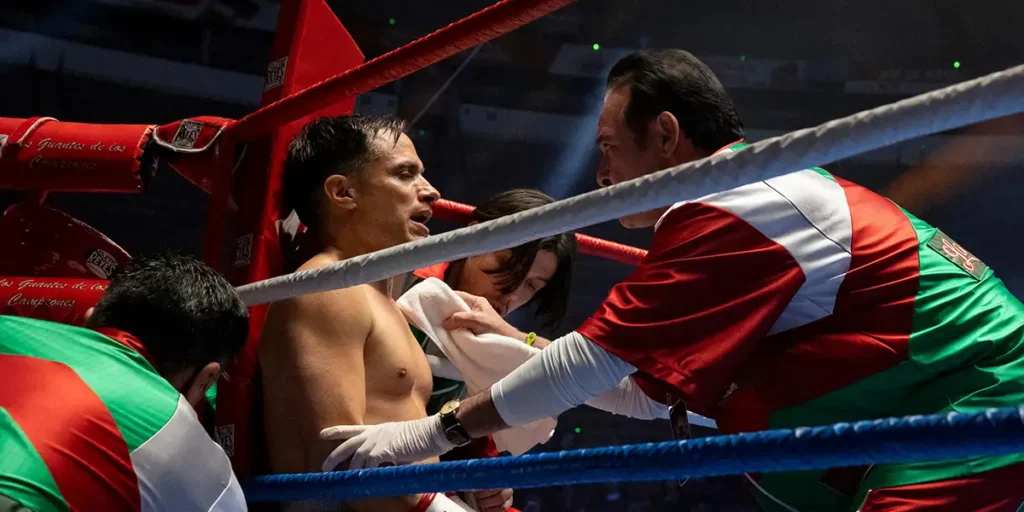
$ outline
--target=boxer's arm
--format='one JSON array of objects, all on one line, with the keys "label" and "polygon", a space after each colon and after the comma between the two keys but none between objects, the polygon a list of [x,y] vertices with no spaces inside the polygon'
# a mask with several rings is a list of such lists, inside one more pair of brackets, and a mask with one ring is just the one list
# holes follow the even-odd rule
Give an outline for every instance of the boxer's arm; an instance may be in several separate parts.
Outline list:
[{"label": "boxer's arm", "polygon": [[[295,419],[302,427],[301,446],[293,447],[305,454],[306,471],[319,471],[321,464],[337,443],[322,441],[318,434],[322,428],[338,424],[364,425],[366,409],[366,379],[364,363],[364,350],[373,326],[373,313],[361,287],[309,295],[274,305],[285,318],[277,319],[272,313],[267,322],[278,321],[282,335],[287,338],[290,354],[285,356],[292,361],[284,379],[278,379],[272,385],[287,386],[292,390],[287,396],[295,400],[291,409],[297,412]],[[417,506],[422,504],[422,495],[365,500],[345,504],[357,512],[418,510]]]},{"label": "boxer's arm", "polygon": [[489,390],[464,401],[459,413],[459,419],[472,437],[482,437],[511,426],[523,425],[541,418],[557,415],[618,386],[622,379],[635,372],[635,368],[607,352],[578,333],[573,332],[556,340],[537,357],[531,359],[494,385]]},{"label": "boxer's arm", "polygon": [[[270,309],[265,325],[260,358],[264,376],[264,387],[275,400],[288,402],[280,411],[293,417],[286,420],[297,424],[293,430],[301,434],[288,449],[302,453],[306,471],[316,470],[319,462],[330,449],[329,443],[322,442],[316,434],[323,425],[335,424],[339,421],[362,425],[366,409],[363,352],[372,324],[370,311],[361,289],[354,288],[305,296],[276,303]],[[268,404],[268,414],[279,408]],[[286,441],[271,439],[272,444]],[[282,421],[272,416],[269,421]]]}]

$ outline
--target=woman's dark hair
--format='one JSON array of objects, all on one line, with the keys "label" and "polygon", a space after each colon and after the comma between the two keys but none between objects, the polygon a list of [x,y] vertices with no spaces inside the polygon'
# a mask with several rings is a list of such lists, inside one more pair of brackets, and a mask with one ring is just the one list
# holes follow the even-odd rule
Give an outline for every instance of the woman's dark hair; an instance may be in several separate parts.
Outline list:
[{"label": "woman's dark hair", "polygon": [[[539,251],[546,250],[555,254],[558,262],[556,271],[545,287],[535,294],[528,304],[537,304],[536,314],[545,326],[552,329],[556,328],[567,312],[571,283],[572,266],[576,251],[576,235],[570,232],[544,238],[512,248],[508,257],[501,262],[499,267],[488,273],[497,276],[503,293],[510,293],[520,286],[525,279]],[[512,189],[496,195],[478,205],[471,215],[471,221],[484,222],[552,203],[554,199],[536,189]],[[449,273],[454,269],[461,269],[464,259],[449,266]]]},{"label": "woman's dark hair", "polygon": [[641,147],[645,146],[648,122],[662,112],[670,112],[676,117],[685,136],[699,149],[712,152],[744,137],[743,125],[732,100],[710,68],[690,53],[677,49],[651,49],[628,55],[617,62],[610,71],[607,82],[609,90],[628,85],[630,95],[625,115],[627,124]]},{"label": "woman's dark hair", "polygon": [[203,263],[187,255],[162,254],[152,257],[135,257],[117,270],[87,323],[90,328],[108,327],[124,331],[136,337],[153,357],[156,370],[166,378],[183,371],[194,371],[211,362],[228,363],[244,345],[249,329],[247,308],[235,290],[225,278]]}]

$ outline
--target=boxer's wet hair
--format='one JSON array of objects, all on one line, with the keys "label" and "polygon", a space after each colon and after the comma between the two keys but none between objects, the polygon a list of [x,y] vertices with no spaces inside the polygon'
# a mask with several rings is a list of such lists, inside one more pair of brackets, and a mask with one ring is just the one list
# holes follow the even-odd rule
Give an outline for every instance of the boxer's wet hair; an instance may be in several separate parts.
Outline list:
[{"label": "boxer's wet hair", "polygon": [[646,146],[647,129],[649,122],[662,112],[670,112],[676,117],[684,134],[698,149],[713,152],[744,137],[743,125],[732,100],[712,71],[705,64],[688,52],[677,49],[651,49],[628,55],[617,62],[608,74],[608,89],[629,86],[630,95],[625,114],[626,122],[642,149]]},{"label": "boxer's wet hair", "polygon": [[378,148],[373,141],[381,135],[394,146],[405,128],[405,121],[393,116],[348,115],[333,117],[319,117],[305,125],[289,146],[284,166],[283,186],[286,203],[285,213],[295,210],[301,222],[310,229],[316,229],[320,219],[323,183],[332,175],[348,175],[365,169],[377,155]]},{"label": "boxer's wet hair", "polygon": [[[575,234],[570,232],[547,237],[512,248],[508,257],[503,260],[498,268],[487,273],[496,276],[502,293],[513,293],[526,278],[539,251],[546,250],[555,254],[558,264],[556,271],[548,282],[526,305],[535,304],[537,317],[547,328],[554,329],[564,317],[568,309],[573,264],[577,248]],[[484,222],[553,203],[554,199],[536,189],[512,189],[496,195],[480,203],[471,214],[471,221]],[[463,259],[450,265],[449,272],[460,271]]]},{"label": "boxer's wet hair", "polygon": [[85,325],[91,328],[109,327],[126,332],[136,337],[151,356],[158,372],[166,378],[185,372],[195,371],[212,362],[228,363],[243,347],[249,331],[247,308],[231,284],[221,275],[200,261],[190,256],[165,253],[150,257],[138,256],[120,267],[112,277],[108,287]]}]

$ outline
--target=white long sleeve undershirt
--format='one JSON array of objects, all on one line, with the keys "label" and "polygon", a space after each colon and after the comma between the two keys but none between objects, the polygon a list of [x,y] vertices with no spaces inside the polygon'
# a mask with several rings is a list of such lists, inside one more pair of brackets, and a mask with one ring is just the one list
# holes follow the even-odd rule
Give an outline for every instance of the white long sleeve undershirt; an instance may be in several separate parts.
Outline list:
[{"label": "white long sleeve undershirt", "polygon": [[639,387],[631,377],[625,377],[619,383],[616,388],[606,391],[591,399],[587,400],[585,404],[594,408],[615,414],[643,420],[667,419],[669,415],[669,408],[665,405],[649,398]]},{"label": "white long sleeve undershirt", "polygon": [[668,408],[646,396],[628,376],[636,372],[636,368],[574,331],[550,343],[548,347],[491,387],[491,396],[496,408],[507,425],[517,427],[545,417],[553,416],[584,403],[602,410],[639,419],[668,418]]}]

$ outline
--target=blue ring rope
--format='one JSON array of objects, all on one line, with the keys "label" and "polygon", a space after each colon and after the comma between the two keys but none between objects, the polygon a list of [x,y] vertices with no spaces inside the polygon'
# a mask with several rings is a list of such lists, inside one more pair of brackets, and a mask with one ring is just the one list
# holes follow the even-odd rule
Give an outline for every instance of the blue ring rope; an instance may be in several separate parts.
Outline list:
[{"label": "blue ring rope", "polygon": [[953,413],[904,417],[709,437],[684,441],[617,446],[476,460],[327,473],[281,474],[255,478],[242,487],[250,502],[322,500],[335,500],[482,489],[540,487],[605,482],[650,481],[754,473],[807,470],[886,463],[917,462],[1024,453],[1024,406],[969,413]]}]

